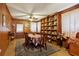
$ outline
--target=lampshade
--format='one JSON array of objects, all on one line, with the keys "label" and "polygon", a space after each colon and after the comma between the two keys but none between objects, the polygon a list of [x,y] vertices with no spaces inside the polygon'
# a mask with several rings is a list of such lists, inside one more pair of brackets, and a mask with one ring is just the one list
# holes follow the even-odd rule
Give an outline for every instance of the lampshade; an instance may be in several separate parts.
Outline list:
[{"label": "lampshade", "polygon": [[31,18],[28,20],[33,21],[33,19]]}]

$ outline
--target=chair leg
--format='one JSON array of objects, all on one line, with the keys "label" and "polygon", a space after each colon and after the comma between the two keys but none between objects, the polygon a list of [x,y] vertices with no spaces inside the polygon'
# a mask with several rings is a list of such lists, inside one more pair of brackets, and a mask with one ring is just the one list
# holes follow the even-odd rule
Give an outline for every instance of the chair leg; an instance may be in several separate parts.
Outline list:
[{"label": "chair leg", "polygon": [[29,45],[25,46],[28,48],[26,49],[29,49]]},{"label": "chair leg", "polygon": [[42,52],[42,46],[40,44],[40,52]]},{"label": "chair leg", "polygon": [[24,42],[23,46],[25,51],[26,51],[26,44]]},{"label": "chair leg", "polygon": [[48,45],[44,44],[44,49],[47,50],[47,46]]},{"label": "chair leg", "polygon": [[47,51],[47,45],[45,43],[45,48]]}]

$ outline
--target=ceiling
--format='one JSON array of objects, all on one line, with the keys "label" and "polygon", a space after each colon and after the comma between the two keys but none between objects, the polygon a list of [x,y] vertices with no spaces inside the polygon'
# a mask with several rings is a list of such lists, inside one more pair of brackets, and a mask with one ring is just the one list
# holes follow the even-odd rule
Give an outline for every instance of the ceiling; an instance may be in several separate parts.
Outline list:
[{"label": "ceiling", "polygon": [[24,19],[28,20],[30,16],[32,16],[38,19],[34,20],[37,21],[46,16],[50,14],[52,14],[56,12],[58,12],[65,9],[70,7],[78,3],[7,3],[8,8],[10,12],[13,17],[13,18]]}]

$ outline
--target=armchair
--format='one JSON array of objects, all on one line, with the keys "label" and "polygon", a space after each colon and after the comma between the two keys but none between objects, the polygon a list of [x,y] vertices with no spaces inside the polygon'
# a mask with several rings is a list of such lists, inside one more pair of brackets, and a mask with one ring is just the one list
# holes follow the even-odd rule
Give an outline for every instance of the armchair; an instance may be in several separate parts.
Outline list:
[{"label": "armchair", "polygon": [[76,38],[70,40],[69,43],[69,52],[70,54],[75,56],[79,56],[79,32],[77,32],[76,37]]}]

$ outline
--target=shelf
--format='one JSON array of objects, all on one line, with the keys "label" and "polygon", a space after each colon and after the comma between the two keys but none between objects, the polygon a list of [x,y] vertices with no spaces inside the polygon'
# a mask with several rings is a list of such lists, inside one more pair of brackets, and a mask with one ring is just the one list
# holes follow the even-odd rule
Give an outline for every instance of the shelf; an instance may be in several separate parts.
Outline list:
[{"label": "shelf", "polygon": [[56,40],[57,36],[58,28],[59,24],[58,26],[58,15],[56,14],[51,16],[50,16],[43,19],[42,20],[41,26],[42,24],[41,29],[42,33],[43,33],[48,36],[50,36],[50,39],[52,39]]}]

